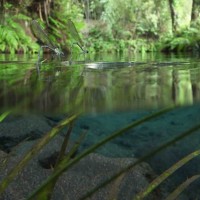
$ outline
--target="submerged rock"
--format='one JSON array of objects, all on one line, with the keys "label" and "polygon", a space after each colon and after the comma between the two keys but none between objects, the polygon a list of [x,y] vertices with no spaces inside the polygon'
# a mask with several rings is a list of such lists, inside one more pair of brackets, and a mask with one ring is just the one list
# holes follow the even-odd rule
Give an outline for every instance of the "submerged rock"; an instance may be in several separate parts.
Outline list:
[{"label": "submerged rock", "polygon": [[0,149],[7,152],[10,152],[11,148],[12,148],[17,145],[21,142],[25,140],[34,140],[39,138],[47,132],[52,128],[49,124],[47,119],[45,117],[37,115],[32,115],[29,114],[25,115],[13,116],[11,115],[7,117],[2,123],[1,121],[0,130]]}]

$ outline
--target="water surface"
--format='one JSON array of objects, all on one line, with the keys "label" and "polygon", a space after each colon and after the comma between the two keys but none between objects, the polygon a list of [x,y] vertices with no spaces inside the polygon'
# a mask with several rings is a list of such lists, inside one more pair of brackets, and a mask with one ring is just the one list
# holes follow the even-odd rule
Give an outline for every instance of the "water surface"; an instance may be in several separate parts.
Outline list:
[{"label": "water surface", "polygon": [[[60,62],[48,60],[42,64],[39,73],[36,68],[37,56],[26,57],[20,56],[11,57],[4,55],[0,55],[0,110],[14,109],[18,112],[35,112],[64,113],[74,111],[82,111],[87,113],[109,111],[120,111],[133,110],[162,108],[173,104],[178,105],[191,105],[200,101],[200,61],[198,57],[181,55],[182,56],[166,55],[161,54],[156,56],[148,55],[144,57],[140,55],[133,57],[100,56],[85,62],[87,63],[108,62],[113,65],[104,65],[100,67],[92,68],[83,63],[64,64]],[[119,64],[120,60],[122,62],[131,61],[130,65]]]},{"label": "water surface", "polygon": [[[180,134],[199,124],[200,120],[200,60],[198,56],[190,55],[139,54],[132,56],[122,56],[100,55],[84,62],[75,62],[71,65],[67,62],[51,61],[47,56],[47,61],[43,62],[39,70],[36,66],[37,56],[20,56],[0,55],[0,111],[13,110],[12,114],[7,117],[1,125],[0,138],[1,143],[0,146],[1,150],[10,151],[28,137],[33,141],[44,134],[39,124],[54,125],[62,119],[64,114],[68,114],[72,112],[83,111],[84,114],[77,119],[74,125],[72,134],[70,139],[75,142],[81,133],[86,131],[87,135],[80,148],[79,152],[100,141],[101,139],[131,123],[160,109],[173,105],[180,106],[170,112],[155,119],[144,123],[128,131],[121,136],[111,141],[101,148],[97,149],[97,153],[110,157],[129,157],[140,158]],[[146,160],[157,174],[160,174],[186,155],[198,149],[200,140],[200,132],[196,131],[189,137],[187,137],[154,156],[150,159]],[[189,177],[198,174],[200,169],[199,158],[194,160],[176,172],[164,185],[165,190],[169,193]],[[183,194],[180,199],[198,199],[199,191],[199,184],[197,183]],[[61,136],[65,135],[67,131],[67,127],[61,134]],[[33,118],[32,113],[38,114]]]}]

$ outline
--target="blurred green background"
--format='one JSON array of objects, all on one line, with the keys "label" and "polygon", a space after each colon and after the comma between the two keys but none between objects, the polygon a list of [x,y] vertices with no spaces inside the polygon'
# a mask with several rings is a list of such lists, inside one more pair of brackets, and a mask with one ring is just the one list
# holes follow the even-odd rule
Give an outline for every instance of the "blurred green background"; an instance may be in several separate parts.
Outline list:
[{"label": "blurred green background", "polygon": [[122,53],[127,52],[139,52],[162,51],[167,52],[200,51],[200,36],[199,32],[200,22],[200,1],[196,0],[140,0],[142,1],[134,0],[0,0],[0,53],[34,53],[38,52],[39,46],[37,40],[34,36],[30,27],[30,23],[33,19],[37,19],[44,27],[52,41],[65,51],[70,51],[70,46],[73,41],[73,37],[68,34],[67,20],[70,19],[74,22],[77,29],[86,46],[90,52],[118,52]]}]

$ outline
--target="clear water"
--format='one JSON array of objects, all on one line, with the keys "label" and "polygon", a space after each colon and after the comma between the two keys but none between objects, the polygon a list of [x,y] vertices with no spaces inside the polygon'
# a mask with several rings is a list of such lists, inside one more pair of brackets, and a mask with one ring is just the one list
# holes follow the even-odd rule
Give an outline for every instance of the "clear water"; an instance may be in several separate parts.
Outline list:
[{"label": "clear water", "polygon": [[[89,68],[84,64],[78,63],[69,66],[61,63],[48,61],[43,63],[39,72],[36,67],[37,56],[16,56],[0,55],[0,111],[14,110],[12,111],[17,114],[30,113],[34,113],[38,115],[43,115],[54,121],[58,121],[62,119],[62,115],[81,111],[84,113],[76,122],[73,129],[72,140],[76,140],[80,133],[86,130],[87,134],[80,151],[101,140],[101,139],[131,123],[160,109],[173,105],[180,106],[170,112],[130,130],[120,137],[113,140],[103,147],[97,150],[98,153],[111,157],[134,157],[139,158],[154,149],[200,123],[200,58],[195,55],[174,55],[152,54],[132,56],[101,55],[90,58],[90,63],[97,62],[120,62],[132,61],[134,64],[126,66],[113,64],[99,69]],[[158,175],[183,157],[196,150],[200,147],[200,131],[198,130],[191,135],[176,143],[149,159],[147,161]],[[200,163],[198,157],[175,173],[163,187],[169,192],[176,188],[179,184],[200,171]],[[183,193],[180,199],[199,199],[199,182],[197,181]],[[8,145],[1,142],[1,147]],[[65,134],[66,130],[62,132]]]},{"label": "clear water", "polygon": [[181,56],[170,55],[166,56],[161,54],[155,56],[150,54],[145,56],[138,55],[132,58],[131,57],[101,56],[92,58],[90,62],[109,61],[109,62],[128,61],[134,62],[131,66],[123,66],[118,65],[106,66],[100,69],[89,69],[85,64],[75,64],[67,66],[58,62],[44,62],[41,67],[39,74],[35,66],[37,60],[37,56],[29,57],[11,57],[4,55],[0,55],[0,110],[15,109],[16,112],[32,112],[63,113],[80,110],[86,113],[94,113],[112,111],[122,111],[154,109],[165,107],[173,104],[178,105],[192,105],[200,101],[200,66],[198,57],[181,55]]}]

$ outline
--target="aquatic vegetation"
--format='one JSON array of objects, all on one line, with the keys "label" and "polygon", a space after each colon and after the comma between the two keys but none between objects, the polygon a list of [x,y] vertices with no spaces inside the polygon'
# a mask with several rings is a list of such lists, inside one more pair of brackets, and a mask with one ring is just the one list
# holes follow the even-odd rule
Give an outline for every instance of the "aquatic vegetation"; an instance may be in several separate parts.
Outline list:
[{"label": "aquatic vegetation", "polygon": [[[144,198],[150,193],[160,184],[177,170],[188,162],[195,158],[196,157],[200,155],[200,150],[196,150],[182,159],[176,163],[171,167],[160,175],[149,184],[148,188],[147,188],[143,191],[138,194],[135,198],[135,200],[139,200]],[[179,187],[172,193],[167,197],[169,199],[175,199],[183,190],[184,189],[190,184],[198,178],[200,177],[200,175],[197,175],[190,178],[190,179],[183,183],[185,186],[182,185]],[[193,133],[194,130],[192,130],[188,132],[188,134]],[[199,129],[200,128],[198,125],[197,129]],[[172,197],[173,195],[173,198]]]},{"label": "aquatic vegetation", "polygon": [[[120,136],[124,134],[129,130],[136,127],[141,124],[148,122],[155,119],[168,112],[172,111],[175,107],[170,107],[149,115],[134,122],[104,138],[98,142],[82,152],[81,152],[72,158],[72,157],[79,147],[85,136],[85,134],[81,134],[81,135],[75,144],[67,155],[65,155],[65,150],[68,144],[69,140],[72,130],[73,126],[73,122],[79,115],[74,115],[62,121],[42,138],[40,140],[24,157],[11,171],[8,176],[3,179],[0,185],[0,193],[4,192],[8,186],[21,170],[25,167],[29,160],[33,158],[39,151],[41,149],[66,126],[68,125],[68,130],[66,134],[58,157],[52,173],[42,185],[37,188],[27,199],[50,199],[55,185],[59,177],[71,167],[77,163],[82,159],[97,149],[115,138]],[[140,158],[136,161],[130,164],[122,170],[113,176],[109,177],[106,181],[98,185],[81,198],[82,200],[90,197],[101,188],[105,186],[115,179],[119,177],[124,173],[155,155],[159,152],[167,148],[175,143],[180,140],[191,135],[196,131],[200,129],[200,124],[182,133],[168,141],[164,143],[158,147],[149,151],[149,153]],[[171,167],[156,178],[151,182],[147,188],[140,192],[137,196],[132,198],[138,199],[142,199],[151,193],[157,186],[163,182],[178,169],[200,154],[200,150],[196,150],[176,163]],[[198,179],[200,175],[197,175],[190,178],[178,187],[175,191],[170,194],[168,198],[173,199],[178,195],[190,184],[194,181]],[[120,178],[118,181],[120,182]]]},{"label": "aquatic vegetation", "polygon": [[186,188],[195,181],[200,178],[200,175],[198,174],[196,175],[195,175],[189,178],[179,186],[170,194],[168,196],[166,199],[167,200],[174,200],[186,189],[188,189]]},{"label": "aquatic vegetation", "polygon": [[0,193],[2,193],[10,183],[17,175],[26,165],[29,160],[33,158],[33,156],[37,154],[42,147],[46,144],[54,137],[55,137],[58,132],[68,124],[74,120],[77,116],[78,115],[74,115],[69,118],[66,119],[61,122],[60,123],[60,124],[55,127],[40,140],[39,143],[36,144],[24,157],[10,172],[7,177],[3,180],[2,181],[0,185]]},{"label": "aquatic vegetation", "polygon": [[[107,181],[96,187],[84,196],[81,200],[85,200],[101,188],[103,187],[121,175],[137,165],[143,162],[144,162],[151,157],[152,157],[158,153],[159,152],[165,149],[180,140],[190,135],[194,132],[200,129],[200,124],[183,133],[169,141],[158,147],[154,150],[151,151],[147,154],[140,158],[135,162],[131,164],[127,167],[125,168],[113,177],[109,177]],[[150,184],[148,188],[139,194],[138,195],[136,198],[137,199],[142,199],[146,196],[151,192],[161,183],[176,170],[180,167],[185,164],[192,159],[200,154],[199,150],[192,153],[178,162],[173,166],[161,175],[159,176],[151,183]]]},{"label": "aquatic vegetation", "polygon": [[11,111],[7,111],[3,113],[0,115],[0,122],[1,122],[9,115]]}]

